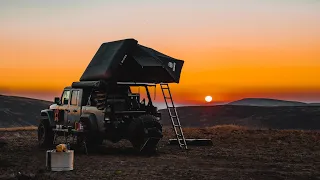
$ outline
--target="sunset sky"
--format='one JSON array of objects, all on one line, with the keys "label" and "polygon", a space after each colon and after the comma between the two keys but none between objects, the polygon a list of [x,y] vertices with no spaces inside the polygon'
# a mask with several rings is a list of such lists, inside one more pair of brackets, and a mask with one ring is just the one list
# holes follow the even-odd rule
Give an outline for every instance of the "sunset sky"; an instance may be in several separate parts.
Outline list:
[{"label": "sunset sky", "polygon": [[[102,43],[127,38],[135,38],[142,44],[174,57],[185,61],[179,84],[171,85],[174,98],[178,104],[203,104],[205,95],[212,95],[214,103],[230,101],[248,97],[261,97],[310,102],[320,102],[320,1],[314,0],[197,0],[164,0],[158,1],[126,0],[93,0],[89,1],[79,0],[57,0],[53,1],[33,0],[0,0],[0,94],[24,96],[42,99],[53,100],[54,96],[59,96],[63,88],[69,85],[74,81],[78,81],[84,70]],[[157,100],[162,101],[159,93]]]}]

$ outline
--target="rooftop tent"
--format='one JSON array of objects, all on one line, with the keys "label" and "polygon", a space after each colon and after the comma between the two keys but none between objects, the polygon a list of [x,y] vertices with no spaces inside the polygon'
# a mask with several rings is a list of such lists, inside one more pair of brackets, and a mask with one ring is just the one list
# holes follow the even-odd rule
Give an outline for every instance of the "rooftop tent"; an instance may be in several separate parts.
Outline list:
[{"label": "rooftop tent", "polygon": [[181,71],[183,66],[184,61],[173,58],[148,47],[138,44],[138,41],[134,39],[125,39],[111,42],[103,43],[98,50],[82,75],[79,81],[95,81],[99,80],[125,82],[155,83],[179,83]]}]

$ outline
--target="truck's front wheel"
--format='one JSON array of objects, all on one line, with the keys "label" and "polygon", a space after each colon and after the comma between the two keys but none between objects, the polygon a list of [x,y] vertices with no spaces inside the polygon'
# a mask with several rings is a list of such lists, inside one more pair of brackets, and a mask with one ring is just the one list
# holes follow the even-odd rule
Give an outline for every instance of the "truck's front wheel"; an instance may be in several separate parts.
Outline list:
[{"label": "truck's front wheel", "polygon": [[38,128],[38,139],[39,147],[49,147],[53,145],[54,135],[52,130],[50,126],[48,121],[46,120],[42,120],[39,125]]},{"label": "truck's front wheel", "polygon": [[84,129],[86,132],[86,134],[81,136],[79,136],[79,139],[78,144],[82,144],[85,139],[86,143],[87,144],[91,146],[98,146],[102,144],[104,139],[99,135],[98,130],[95,130],[91,127],[95,125],[91,123],[90,122],[87,118],[86,120],[83,119],[79,121],[84,125]]}]

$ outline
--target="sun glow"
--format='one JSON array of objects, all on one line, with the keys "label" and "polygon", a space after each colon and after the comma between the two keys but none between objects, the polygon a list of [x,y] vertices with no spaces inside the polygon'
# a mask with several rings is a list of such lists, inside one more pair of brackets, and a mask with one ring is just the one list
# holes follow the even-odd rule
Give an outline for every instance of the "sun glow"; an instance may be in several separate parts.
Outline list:
[{"label": "sun glow", "polygon": [[211,102],[212,101],[212,97],[210,96],[206,96],[205,99],[206,102]]}]

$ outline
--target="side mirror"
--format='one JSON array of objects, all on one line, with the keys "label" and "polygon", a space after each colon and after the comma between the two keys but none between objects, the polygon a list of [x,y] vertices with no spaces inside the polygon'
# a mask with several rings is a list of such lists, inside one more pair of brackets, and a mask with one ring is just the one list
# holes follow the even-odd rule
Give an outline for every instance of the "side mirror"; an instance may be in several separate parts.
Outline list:
[{"label": "side mirror", "polygon": [[145,99],[143,99],[140,103],[143,105],[145,105]]},{"label": "side mirror", "polygon": [[60,98],[59,97],[55,97],[54,99],[54,103],[59,105],[60,103]]},{"label": "side mirror", "polygon": [[64,99],[63,104],[68,104],[68,99]]}]

